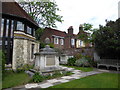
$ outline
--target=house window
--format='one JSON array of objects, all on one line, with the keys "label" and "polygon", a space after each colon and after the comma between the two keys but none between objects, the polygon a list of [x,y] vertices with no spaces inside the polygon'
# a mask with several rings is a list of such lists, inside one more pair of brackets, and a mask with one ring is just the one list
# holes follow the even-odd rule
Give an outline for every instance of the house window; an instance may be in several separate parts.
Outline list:
[{"label": "house window", "polygon": [[33,59],[34,55],[34,44],[32,44],[31,47],[31,59]]},{"label": "house window", "polygon": [[54,44],[59,44],[59,40],[56,36],[54,39]]},{"label": "house window", "polygon": [[17,30],[24,31],[24,24],[22,22],[18,21],[17,22]]},{"label": "house window", "polygon": [[71,39],[71,45],[75,45],[75,39]]},{"label": "house window", "polygon": [[14,27],[13,29],[14,25],[14,21],[12,19],[11,28],[11,37],[13,37],[13,31]]},{"label": "house window", "polygon": [[64,40],[62,39],[60,39],[60,44],[63,45],[64,45]]},{"label": "house window", "polygon": [[6,37],[8,37],[8,33],[9,25],[9,20],[7,18],[6,29]]},{"label": "house window", "polygon": [[80,47],[85,47],[84,42],[80,40]]},{"label": "house window", "polygon": [[35,36],[35,29],[33,27],[33,36]]},{"label": "house window", "polygon": [[28,34],[32,34],[32,27],[31,29],[28,25],[27,28],[27,32]]},{"label": "house window", "polygon": [[4,23],[4,19],[2,19],[1,22],[1,26],[0,33],[0,37],[3,37],[3,31]]}]

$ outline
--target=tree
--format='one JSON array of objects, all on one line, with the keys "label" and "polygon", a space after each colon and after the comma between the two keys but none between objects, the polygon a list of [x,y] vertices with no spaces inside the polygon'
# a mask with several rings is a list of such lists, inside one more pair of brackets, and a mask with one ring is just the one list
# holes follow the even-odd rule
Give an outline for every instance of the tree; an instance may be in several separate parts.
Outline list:
[{"label": "tree", "polygon": [[120,59],[119,52],[120,54],[120,19],[116,20],[115,22],[113,21],[108,21],[106,25],[107,26],[102,26],[100,25],[98,30],[94,32],[94,38],[95,48],[99,55],[103,58],[111,58]]},{"label": "tree", "polygon": [[78,38],[82,40],[86,43],[88,43],[92,42],[92,31],[94,30],[92,26],[94,26],[88,23],[84,23],[81,27],[80,25],[81,30],[80,30]]},{"label": "tree", "polygon": [[58,9],[56,2],[52,2],[51,0],[37,0],[37,2],[35,1],[29,0],[25,1],[27,0],[20,0],[20,1],[19,3],[21,7],[29,14],[30,14],[30,17],[31,15],[33,19],[38,23],[41,28],[43,28],[47,26],[48,27],[56,27],[55,23],[56,21],[60,22],[64,21],[62,19],[62,16],[56,14],[57,11],[59,11],[59,7]]}]

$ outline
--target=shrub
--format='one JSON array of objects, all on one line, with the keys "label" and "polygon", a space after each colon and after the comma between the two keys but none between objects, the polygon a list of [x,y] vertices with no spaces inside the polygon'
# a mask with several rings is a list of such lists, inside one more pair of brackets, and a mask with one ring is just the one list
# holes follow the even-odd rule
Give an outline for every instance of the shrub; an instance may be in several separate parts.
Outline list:
[{"label": "shrub", "polygon": [[83,58],[76,60],[75,65],[78,66],[90,66],[90,65],[88,61],[85,57],[81,57]]},{"label": "shrub", "polygon": [[44,79],[42,75],[41,76],[38,72],[34,74],[32,78],[32,81],[36,83],[42,82]]},{"label": "shrub", "polygon": [[22,66],[22,69],[25,71],[32,69],[33,69],[33,65],[26,64]]},{"label": "shrub", "polygon": [[77,54],[74,56],[77,60],[83,57],[83,55],[81,54]]},{"label": "shrub", "polygon": [[70,66],[74,66],[76,59],[77,58],[72,57],[74,58],[69,58],[68,61],[68,65]]},{"label": "shrub", "polygon": [[53,43],[49,43],[51,44],[47,44],[51,47],[49,48],[54,48],[54,44]]},{"label": "shrub", "polygon": [[67,76],[71,75],[72,73],[69,71],[67,71],[67,73],[66,71],[64,75]]},{"label": "shrub", "polygon": [[40,44],[40,48],[45,48],[45,46],[46,44],[41,42]]}]

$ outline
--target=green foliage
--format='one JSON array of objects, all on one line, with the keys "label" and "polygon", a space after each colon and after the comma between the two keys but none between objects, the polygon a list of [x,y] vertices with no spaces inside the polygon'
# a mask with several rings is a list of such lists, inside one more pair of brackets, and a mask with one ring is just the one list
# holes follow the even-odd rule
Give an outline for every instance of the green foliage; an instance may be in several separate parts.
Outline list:
[{"label": "green foliage", "polygon": [[80,67],[81,66],[90,66],[88,61],[85,57],[81,57],[83,58],[76,60],[75,65]]},{"label": "green foliage", "polygon": [[34,65],[26,64],[25,64],[19,68],[16,69],[16,72],[19,73],[30,70],[31,69],[33,69]]},{"label": "green foliage", "polygon": [[116,20],[115,22],[111,21],[107,22],[106,26],[102,26],[100,25],[98,30],[94,32],[94,38],[95,48],[99,55],[103,58],[113,58],[120,59],[120,54],[119,56],[120,50],[120,30],[118,29],[120,26],[120,19]]},{"label": "green foliage", "polygon": [[42,28],[38,28],[35,32],[35,36],[38,41],[40,40],[40,38],[42,35],[44,31],[44,29]]},{"label": "green foliage", "polygon": [[96,66],[97,63],[95,62],[91,56],[87,56],[89,55],[83,56],[82,54],[78,54],[76,55],[75,56],[76,60],[77,59],[75,63],[76,66],[90,66],[93,67],[91,66]]},{"label": "green foliage", "polygon": [[32,78],[32,81],[36,83],[42,82],[44,78],[43,78],[42,74],[41,76],[38,72],[34,74]]},{"label": "green foliage", "polygon": [[40,48],[45,48],[45,46],[46,44],[41,42],[40,44]]},{"label": "green foliage", "polygon": [[56,27],[55,23],[56,21],[61,22],[64,20],[60,19],[63,17],[59,15],[55,12],[60,11],[58,7],[57,6],[56,2],[54,0],[54,2],[51,0],[43,1],[45,0],[40,0],[28,2],[25,2],[25,0],[22,0],[22,2],[20,2],[21,7],[29,14],[33,17],[34,20],[38,23],[40,27]]},{"label": "green foliage", "polygon": [[94,26],[88,23],[84,23],[83,25],[83,29],[86,31],[92,31],[92,27]]},{"label": "green foliage", "polygon": [[74,56],[77,60],[83,57],[83,55],[78,53],[79,54],[77,54]]},{"label": "green foliage", "polygon": [[[3,53],[1,49],[0,51],[0,60],[1,58],[0,65],[0,69],[2,72],[1,71],[2,75],[2,80],[4,78],[5,68],[5,61],[6,63],[5,58],[4,51]],[[2,67],[1,68],[1,66],[2,66]]]},{"label": "green foliage", "polygon": [[84,23],[82,27],[84,29],[80,30],[80,32],[78,38],[82,40],[86,43],[88,43],[92,42],[92,34],[90,34],[94,31],[93,27],[94,26],[88,23]]},{"label": "green foliage", "polygon": [[[41,41],[40,46],[40,48],[45,48],[45,46],[48,44],[43,43]],[[53,43],[49,43],[48,46],[49,44],[50,48],[54,48],[54,44]]]},{"label": "green foliage", "polygon": [[70,66],[74,66],[76,59],[77,58],[71,57],[73,58],[69,58],[68,61],[68,65]]},{"label": "green foliage", "polygon": [[54,44],[52,43],[47,44],[51,47],[49,48],[54,48]]},{"label": "green foliage", "polygon": [[10,71],[6,70],[4,80],[3,78],[2,84],[2,88],[11,88],[17,86],[24,85],[28,83],[31,79],[27,74],[23,72],[19,73],[13,72],[15,71],[12,71],[8,70]]},{"label": "green foliage", "polygon": [[22,69],[25,71],[32,69],[33,69],[34,65],[26,64],[22,66]]}]

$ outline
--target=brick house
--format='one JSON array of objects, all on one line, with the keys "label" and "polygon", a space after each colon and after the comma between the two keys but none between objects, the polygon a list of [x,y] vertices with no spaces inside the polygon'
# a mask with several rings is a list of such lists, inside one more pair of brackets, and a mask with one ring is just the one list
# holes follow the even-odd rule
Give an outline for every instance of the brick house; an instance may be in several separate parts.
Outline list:
[{"label": "brick house", "polygon": [[67,33],[63,31],[58,30],[50,28],[45,28],[45,32],[44,30],[43,34],[40,39],[42,41],[40,42],[45,42],[46,39],[49,39],[51,44],[52,43],[53,43],[55,48],[58,48],[63,50],[72,49],[76,49],[84,47],[89,47],[90,45],[85,44],[82,40],[78,39],[78,34],[80,34],[81,27],[79,27],[79,31],[77,35],[75,34],[73,34],[73,28],[71,25],[68,29],[68,33]]}]

